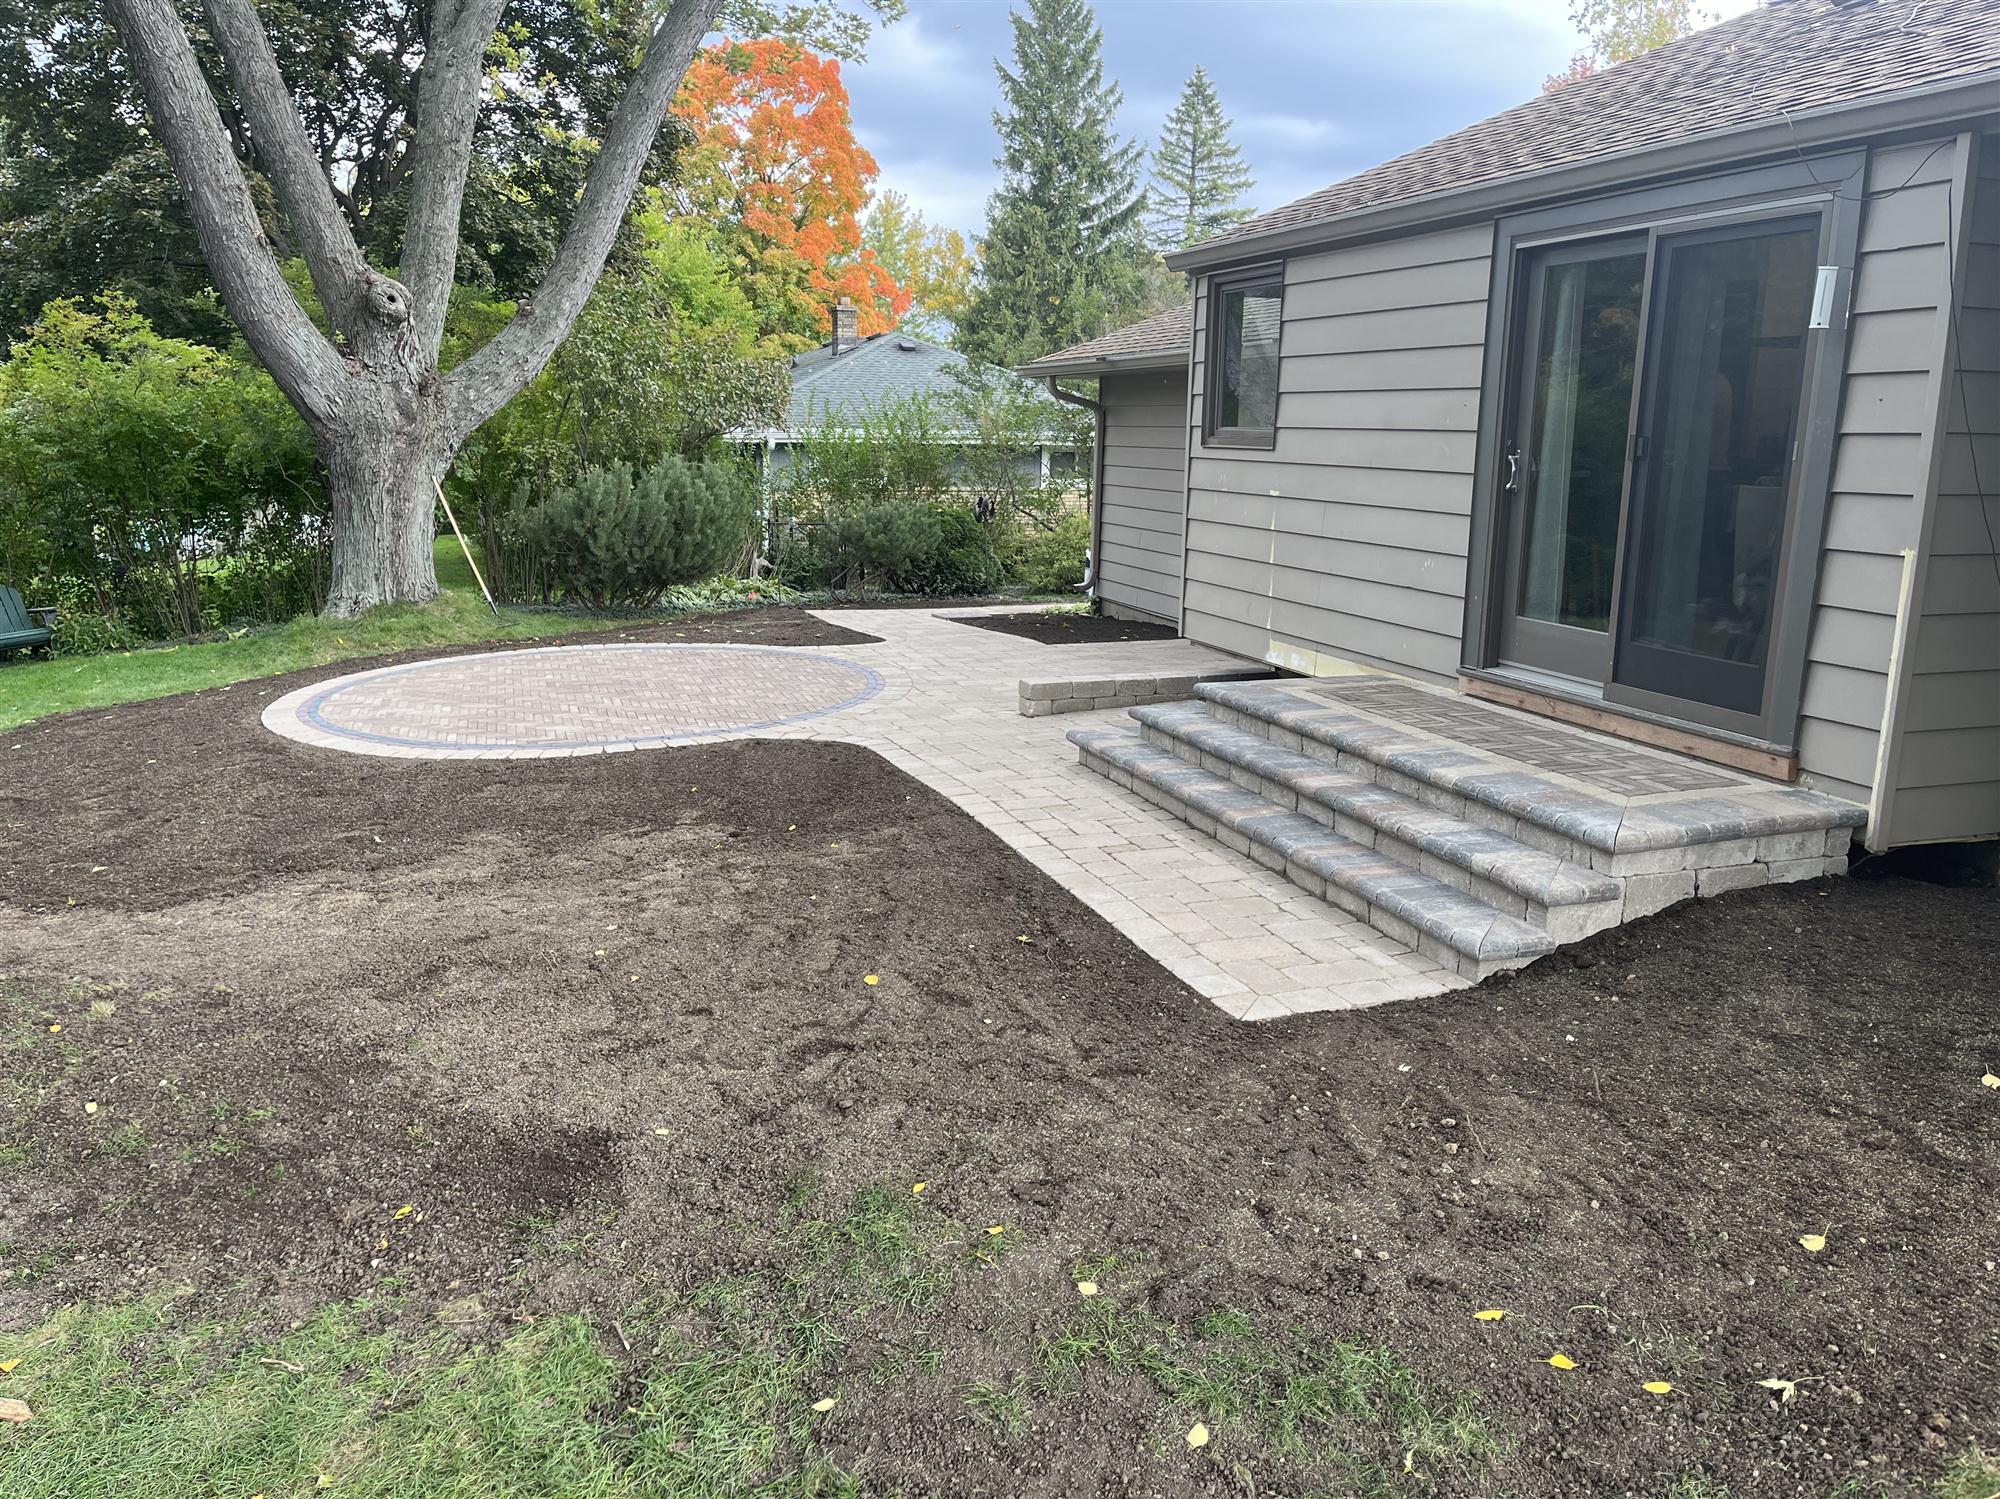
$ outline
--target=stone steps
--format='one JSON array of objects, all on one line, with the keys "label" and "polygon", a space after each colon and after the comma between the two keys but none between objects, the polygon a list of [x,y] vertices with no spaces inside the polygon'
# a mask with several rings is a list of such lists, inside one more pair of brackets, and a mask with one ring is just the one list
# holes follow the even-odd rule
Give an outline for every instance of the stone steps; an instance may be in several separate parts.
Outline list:
[{"label": "stone steps", "polygon": [[1258,795],[1282,809],[1300,813],[1353,841],[1478,899],[1494,909],[1551,933],[1559,941],[1572,941],[1619,922],[1623,888],[1617,879],[1401,794],[1371,779],[1221,722],[1196,702],[1132,709],[1145,741]]},{"label": "stone steps", "polygon": [[1312,817],[1294,812],[1124,730],[1079,729],[1066,736],[1078,747],[1084,764],[1208,834],[1463,976],[1477,978],[1524,964],[1555,949],[1557,940],[1548,932],[1498,910],[1481,899],[1339,833]]},{"label": "stone steps", "polygon": [[[1199,685],[1194,692],[1214,719],[1288,749],[1318,758],[1461,819],[1478,823],[1569,861],[1620,878],[1764,864],[1779,881],[1841,871],[1854,829],[1865,820],[1866,808],[1809,791],[1746,781],[1715,792],[1636,806],[1590,793],[1524,766],[1503,766],[1428,734],[1308,699],[1296,693],[1219,683]],[[1829,859],[1841,861],[1840,871],[1826,868]]]},{"label": "stone steps", "polygon": [[1841,872],[1864,807],[1590,735],[1413,683],[1372,677],[1362,681],[1202,682],[1191,701],[1131,707],[1140,730],[1093,729],[1071,732],[1085,765],[1463,976],[1478,978],[1525,963],[1566,943],[1694,896]]}]

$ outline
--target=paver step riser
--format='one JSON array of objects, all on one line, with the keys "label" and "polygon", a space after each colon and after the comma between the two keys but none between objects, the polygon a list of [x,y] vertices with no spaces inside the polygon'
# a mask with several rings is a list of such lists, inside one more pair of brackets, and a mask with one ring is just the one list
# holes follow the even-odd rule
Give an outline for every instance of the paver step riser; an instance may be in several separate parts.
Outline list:
[{"label": "paver step riser", "polygon": [[1550,900],[1538,881],[1502,882],[1410,841],[1398,833],[1350,812],[1217,754],[1162,725],[1141,721],[1141,738],[1184,761],[1217,775],[1286,809],[1307,816],[1360,845],[1374,849],[1407,866],[1473,896],[1499,911],[1549,932],[1559,942],[1573,941],[1619,923],[1622,913],[1621,888],[1614,878],[1601,881],[1607,892],[1589,900]]},{"label": "paver step riser", "polygon": [[[1206,713],[1217,722],[1250,733],[1283,750],[1302,742],[1299,753],[1443,812],[1612,878],[1621,889],[1618,903],[1585,916],[1527,901],[1523,910],[1504,898],[1488,902],[1569,942],[1616,924],[1653,914],[1680,900],[1768,883],[1782,883],[1846,873],[1853,832],[1847,826],[1612,855],[1597,850],[1474,801],[1413,780],[1361,758],[1219,704],[1206,703]],[[1413,865],[1485,899],[1486,889],[1453,879],[1438,859]],[[1339,817],[1330,825],[1347,836],[1359,828],[1351,818]],[[1183,749],[1162,743],[1174,736],[1154,731],[1154,740],[1181,756]],[[1205,768],[1217,758],[1194,749]],[[1299,810],[1316,818],[1319,814],[1300,800]],[[1245,767],[1231,766],[1232,779],[1242,775]]]},{"label": "paver step riser", "polygon": [[1589,868],[1595,851],[1588,845],[1484,803],[1413,778],[1360,755],[1299,734],[1267,720],[1212,701],[1206,705],[1218,721],[1377,784],[1454,817],[1494,830],[1536,849]]},{"label": "paver step riser", "polygon": [[[1234,702],[1221,700],[1228,686],[1196,688],[1197,697],[1217,721],[1376,784],[1458,819],[1497,831],[1514,840],[1623,881],[1631,877],[1689,873],[1755,864],[1774,866],[1815,858],[1823,861],[1818,873],[1843,873],[1855,830],[1851,820],[1864,811],[1830,799],[1801,795],[1799,809],[1773,828],[1768,822],[1751,836],[1695,836],[1663,846],[1614,850],[1570,835],[1539,820],[1414,776],[1374,758],[1350,736],[1334,734],[1331,741],[1299,732]],[[1532,815],[1539,810],[1531,802],[1518,809]],[[1808,878],[1811,874],[1788,874],[1788,878]]]},{"label": "paver step riser", "polygon": [[1248,789],[1184,762],[1129,733],[1081,729],[1070,734],[1084,765],[1303,888],[1458,973],[1476,979],[1530,962],[1554,948],[1557,938],[1409,866],[1402,866],[1296,812],[1289,812]]}]

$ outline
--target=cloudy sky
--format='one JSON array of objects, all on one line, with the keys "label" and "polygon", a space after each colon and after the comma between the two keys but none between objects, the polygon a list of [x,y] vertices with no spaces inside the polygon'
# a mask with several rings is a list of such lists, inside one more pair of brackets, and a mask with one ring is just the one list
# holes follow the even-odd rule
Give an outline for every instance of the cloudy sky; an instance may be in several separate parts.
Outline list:
[{"label": "cloudy sky", "polygon": [[[1095,0],[1105,39],[1106,72],[1124,87],[1122,130],[1151,147],[1186,78],[1198,62],[1207,68],[1235,125],[1235,139],[1258,177],[1252,207],[1271,208],[1529,97],[1578,50],[1564,0]],[[1011,55],[1008,0],[910,0],[908,15],[873,37],[866,62],[845,67],[857,135],[881,165],[878,187],[902,191],[933,222],[978,232],[995,178],[992,113],[999,100],[992,59]],[[1708,10],[1737,14],[1754,0],[1711,0]]]}]

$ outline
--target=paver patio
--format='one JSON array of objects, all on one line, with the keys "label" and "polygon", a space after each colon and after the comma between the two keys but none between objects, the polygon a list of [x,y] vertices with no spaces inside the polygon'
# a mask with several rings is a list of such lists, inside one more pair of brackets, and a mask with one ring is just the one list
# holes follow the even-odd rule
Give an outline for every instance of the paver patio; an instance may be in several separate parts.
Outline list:
[{"label": "paver patio", "polygon": [[315,684],[276,700],[263,715],[271,730],[313,747],[395,757],[468,758],[562,757],[745,737],[828,739],[865,745],[956,803],[1184,981],[1238,1019],[1255,1020],[1418,997],[1463,984],[1433,961],[1329,906],[1079,766],[1064,736],[1072,727],[1126,723],[1122,709],[1029,718],[1018,713],[1017,685],[1022,678],[1220,669],[1241,663],[1183,641],[1057,647],[956,623],[948,610],[844,610],[830,617],[881,642],[830,649],[616,643],[498,652],[364,672]]}]

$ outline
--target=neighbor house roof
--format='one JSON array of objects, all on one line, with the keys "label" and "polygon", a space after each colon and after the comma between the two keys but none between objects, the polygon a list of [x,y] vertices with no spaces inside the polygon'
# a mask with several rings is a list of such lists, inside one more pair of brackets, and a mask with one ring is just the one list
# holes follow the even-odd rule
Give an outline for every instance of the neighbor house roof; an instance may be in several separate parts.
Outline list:
[{"label": "neighbor house roof", "polygon": [[888,403],[919,396],[942,397],[962,388],[954,374],[967,368],[963,355],[894,330],[865,338],[834,355],[831,343],[793,356],[791,363],[792,396],[783,422],[767,431],[732,433],[741,440],[783,441],[793,434],[854,420]]},{"label": "neighbor house roof", "polygon": [[1148,368],[1185,365],[1188,361],[1193,329],[1193,310],[1191,302],[1043,357],[1018,368],[1021,374],[1037,377],[1068,375],[1087,376],[1123,368]]},{"label": "neighbor house roof", "polygon": [[[1616,161],[1703,139],[1731,142],[1744,152],[1793,149],[1812,142],[1808,121],[1916,92],[1943,89],[1976,111],[2000,111],[2000,0],[1772,0],[1752,11],[1580,79],[1267,213],[1168,258],[1177,269],[1219,264],[1306,240],[1315,229],[1377,227],[1389,208],[1438,201],[1438,218],[1457,206],[1472,210],[1472,190],[1516,183],[1520,200],[1557,186],[1551,179],[1585,163]],[[1768,141],[1735,140],[1761,125],[1771,127]]]}]

